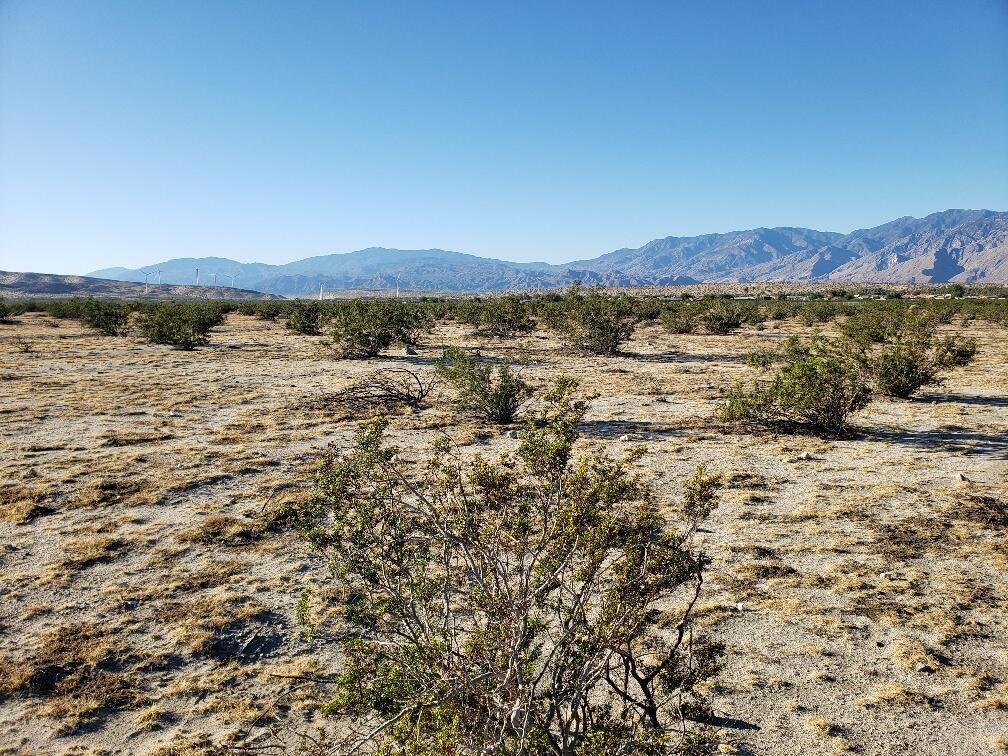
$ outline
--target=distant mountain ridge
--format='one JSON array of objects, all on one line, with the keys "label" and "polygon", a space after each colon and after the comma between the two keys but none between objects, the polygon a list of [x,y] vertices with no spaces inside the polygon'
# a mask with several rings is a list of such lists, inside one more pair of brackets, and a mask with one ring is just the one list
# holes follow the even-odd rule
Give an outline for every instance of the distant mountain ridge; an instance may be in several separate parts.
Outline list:
[{"label": "distant mountain ridge", "polygon": [[[593,258],[557,265],[542,263],[516,263],[438,249],[400,250],[377,248],[307,258],[282,265],[238,262],[224,258],[179,258],[148,266],[146,270],[160,270],[164,283],[193,284],[197,266],[202,282],[209,283],[214,273],[226,285],[234,274],[236,286],[284,296],[304,296],[318,293],[320,286],[328,290],[403,289],[417,291],[486,291],[563,287],[575,281],[617,286],[663,285],[703,282],[830,281],[855,283],[1008,283],[1008,213],[986,210],[947,210],[921,218],[903,217],[876,227],[844,234],[800,228],[781,227],[658,239],[635,249],[621,249]],[[111,267],[88,275],[117,280],[143,282],[143,271]]]}]

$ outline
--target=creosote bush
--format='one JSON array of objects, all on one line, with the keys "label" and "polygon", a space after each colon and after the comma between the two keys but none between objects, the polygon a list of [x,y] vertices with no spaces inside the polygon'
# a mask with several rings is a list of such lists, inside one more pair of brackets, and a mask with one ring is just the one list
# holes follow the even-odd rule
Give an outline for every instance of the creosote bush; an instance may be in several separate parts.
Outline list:
[{"label": "creosote bush", "polygon": [[131,309],[126,303],[88,298],[81,303],[80,310],[80,318],[83,325],[97,330],[104,335],[111,336],[121,335],[126,332]]},{"label": "creosote bush", "polygon": [[[710,731],[692,721],[710,712],[699,685],[717,674],[722,647],[705,639],[695,625],[695,610],[709,559],[694,546],[695,520],[676,526],[667,521],[646,480],[633,467],[633,458],[613,459],[597,453],[572,458],[585,405],[572,399],[574,381],[557,381],[540,416],[524,426],[516,453],[497,460],[461,458],[445,438],[435,446],[426,464],[408,465],[384,439],[386,424],[380,419],[359,428],[353,449],[327,457],[316,473],[317,497],[297,514],[302,533],[331,569],[333,594],[341,597],[339,645],[341,663],[325,713],[339,720],[336,733],[319,747],[331,754],[514,754],[572,756],[706,753],[714,748]],[[700,516],[714,506],[714,481],[701,472],[687,487],[688,509]],[[316,593],[302,593],[298,615],[307,619]]]},{"label": "creosote bush", "polygon": [[417,344],[422,334],[433,327],[433,317],[426,307],[413,303],[394,300],[355,300],[341,304],[334,310],[331,320],[331,335],[330,344],[338,356],[344,358],[367,358],[376,356],[396,342],[411,346]]},{"label": "creosote bush", "polygon": [[322,304],[317,301],[294,300],[288,307],[286,313],[286,326],[289,330],[306,335],[317,335],[321,333],[325,311]]},{"label": "creosote bush", "polygon": [[547,311],[547,322],[551,327],[560,332],[570,346],[580,352],[601,355],[617,355],[621,345],[630,338],[638,319],[632,299],[625,295],[608,295],[595,288],[583,293],[580,286],[573,286],[560,301]]},{"label": "creosote bush", "polygon": [[857,352],[862,368],[870,377],[878,394],[906,399],[923,386],[940,381],[943,372],[970,363],[976,354],[976,341],[957,334],[950,334],[938,339],[937,326],[946,319],[943,312],[935,308],[924,310],[901,308],[891,308],[863,313],[848,320],[846,330],[851,339],[851,349]]},{"label": "creosote bush", "polygon": [[0,299],[0,323],[7,323],[11,322],[12,310],[7,303]]},{"label": "creosote bush", "polygon": [[768,380],[757,380],[748,389],[740,381],[729,392],[725,402],[717,409],[721,421],[771,427],[802,428],[816,432],[838,435],[844,431],[850,415],[867,405],[871,392],[859,363],[842,342],[816,335],[806,344],[793,337],[787,340],[779,351],[759,353],[751,356],[749,363],[766,371],[776,368],[775,374]]},{"label": "creosote bush", "polygon": [[170,345],[183,350],[191,350],[208,342],[210,329],[223,321],[224,312],[216,303],[190,302],[165,302],[148,306],[141,311],[137,324],[144,336],[152,343]]},{"label": "creosote bush", "polygon": [[461,348],[448,348],[437,367],[438,372],[456,392],[458,408],[465,413],[498,424],[505,425],[515,421],[519,411],[532,395],[532,389],[511,365],[504,363],[497,365]]},{"label": "creosote bush", "polygon": [[476,326],[479,332],[501,339],[510,339],[533,330],[536,324],[530,314],[530,308],[523,299],[515,295],[507,295],[502,297],[488,300],[478,307],[471,307],[466,320]]}]

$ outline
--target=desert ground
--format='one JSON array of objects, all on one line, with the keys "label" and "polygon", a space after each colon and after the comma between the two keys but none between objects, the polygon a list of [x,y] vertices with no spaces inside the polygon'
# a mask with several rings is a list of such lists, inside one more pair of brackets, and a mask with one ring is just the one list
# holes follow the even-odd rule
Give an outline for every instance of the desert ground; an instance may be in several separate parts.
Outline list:
[{"label": "desert ground", "polygon": [[[294,619],[298,596],[306,586],[325,592],[326,572],[297,535],[276,524],[278,507],[311,493],[313,467],[327,446],[347,446],[356,422],[323,399],[376,367],[406,365],[426,373],[447,343],[477,346],[487,355],[526,357],[525,376],[540,386],[558,372],[572,372],[591,401],[581,440],[616,453],[638,443],[648,448],[639,463],[671,503],[698,462],[724,477],[720,504],[703,528],[704,547],[713,558],[699,618],[709,634],[727,643],[726,665],[712,693],[724,754],[991,754],[1008,746],[1008,330],[975,320],[965,330],[980,342],[977,360],[910,400],[877,400],[855,417],[853,433],[840,439],[727,430],[710,419],[720,396],[738,378],[753,374],[742,356],[809,328],[791,320],[727,335],[672,335],[653,325],[640,328],[619,358],[573,357],[546,331],[502,343],[477,337],[465,326],[441,323],[413,357],[396,350],[375,361],[334,360],[314,337],[291,333],[280,324],[231,313],[206,347],[184,353],[129,337],[99,337],[76,323],[30,313],[0,327],[0,690],[0,716],[0,752],[16,754],[203,754],[260,743],[278,722],[309,730],[326,724],[310,712],[319,691],[311,679],[335,672],[325,628],[309,638]],[[444,431],[465,448],[491,457],[518,444],[507,429],[489,429],[454,413],[441,386],[429,408],[392,417],[390,439],[417,457]]]}]

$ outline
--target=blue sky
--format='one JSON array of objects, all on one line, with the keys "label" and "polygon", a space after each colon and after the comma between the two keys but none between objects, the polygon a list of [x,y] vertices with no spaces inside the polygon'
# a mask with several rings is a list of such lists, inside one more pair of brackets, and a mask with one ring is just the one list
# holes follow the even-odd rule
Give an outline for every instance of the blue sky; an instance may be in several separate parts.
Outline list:
[{"label": "blue sky", "polygon": [[780,224],[841,231],[952,207],[1008,209],[1008,0],[636,2],[280,2],[1,0],[0,5],[0,269],[79,273],[115,265],[133,267],[173,257],[219,255],[245,261],[278,262],[371,246],[450,249],[515,260],[567,261],[658,238]]}]

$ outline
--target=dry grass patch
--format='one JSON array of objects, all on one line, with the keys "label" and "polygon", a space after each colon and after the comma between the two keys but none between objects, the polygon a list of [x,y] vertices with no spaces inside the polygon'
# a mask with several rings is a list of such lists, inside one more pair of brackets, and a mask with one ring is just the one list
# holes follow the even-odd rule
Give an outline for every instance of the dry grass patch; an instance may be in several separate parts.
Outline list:
[{"label": "dry grass patch", "polygon": [[62,732],[72,732],[88,724],[99,721],[113,711],[134,706],[142,700],[142,693],[136,686],[136,678],[122,670],[130,660],[123,654],[123,638],[111,628],[84,622],[75,622],[62,625],[40,635],[20,658],[7,657],[0,661],[0,693],[39,700],[38,714],[58,720],[58,729]]}]

